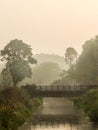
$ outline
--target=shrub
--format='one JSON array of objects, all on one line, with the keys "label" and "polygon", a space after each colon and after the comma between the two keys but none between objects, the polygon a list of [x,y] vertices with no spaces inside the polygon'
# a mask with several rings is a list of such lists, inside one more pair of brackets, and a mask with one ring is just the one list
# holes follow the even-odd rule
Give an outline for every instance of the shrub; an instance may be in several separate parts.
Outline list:
[{"label": "shrub", "polygon": [[94,89],[90,90],[80,98],[77,99],[77,97],[74,101],[74,105],[78,107],[78,108],[82,108],[86,114],[87,114],[91,121],[96,122],[94,123],[98,123],[98,90],[97,89]]},{"label": "shrub", "polygon": [[2,129],[3,130],[17,130],[18,126],[22,125],[30,114],[31,109],[32,111],[31,107],[32,109],[32,104],[31,104],[29,96],[22,90],[18,88],[14,87],[12,88],[8,88],[0,92],[0,130]]}]

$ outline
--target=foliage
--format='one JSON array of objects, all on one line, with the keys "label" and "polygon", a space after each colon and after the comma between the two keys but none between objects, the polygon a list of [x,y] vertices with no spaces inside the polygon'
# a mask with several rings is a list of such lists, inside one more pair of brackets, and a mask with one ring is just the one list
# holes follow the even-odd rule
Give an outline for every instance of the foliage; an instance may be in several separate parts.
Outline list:
[{"label": "foliage", "polygon": [[49,85],[50,84],[55,80],[60,78],[59,74],[60,75],[61,70],[58,64],[56,63],[49,62],[45,62],[43,63],[42,63],[34,67],[32,70],[33,75],[31,79],[29,81],[28,79],[23,82],[30,83],[31,81],[31,85],[33,82],[33,84],[40,85]]},{"label": "foliage", "polygon": [[77,57],[77,53],[75,49],[71,47],[69,47],[66,49],[65,58],[66,63],[68,63],[70,67],[72,65],[72,61],[73,63],[74,61]]},{"label": "foliage", "polygon": [[54,85],[58,85],[73,84],[74,82],[75,73],[74,75],[75,68],[75,65],[78,53],[77,55],[77,53],[75,49],[71,47],[69,47],[66,49],[65,58],[65,62],[69,65],[69,69],[67,70],[63,70],[60,75],[61,77],[61,79],[54,81],[53,85],[54,83]]},{"label": "foliage", "polygon": [[13,82],[16,87],[16,84],[20,81],[21,81],[26,77],[31,77],[32,74],[31,69],[29,65],[29,64],[33,64],[37,62],[36,61],[32,56],[32,48],[28,45],[24,43],[23,42],[23,41],[15,39],[15,40],[10,41],[10,43],[9,43],[5,46],[3,50],[1,50],[1,58],[2,56],[1,60],[4,61],[4,60],[7,61],[6,66],[6,71],[8,67],[9,68],[10,74],[12,77]]},{"label": "foliage", "polygon": [[5,130],[17,130],[18,127],[24,123],[32,111],[32,107],[34,107],[35,107],[35,103],[37,102],[33,103],[33,106],[32,106],[32,102],[30,100],[29,96],[21,89],[14,87],[11,88],[8,88],[0,92],[0,129]]},{"label": "foliage", "polygon": [[34,82],[35,83],[39,85],[47,85],[51,83],[56,79],[59,79],[59,75],[61,70],[60,69],[58,65],[58,64],[50,62],[45,62],[41,64],[34,68],[33,73],[34,74],[33,78]]},{"label": "foliage", "polygon": [[83,107],[84,111],[85,111],[92,121],[97,122],[98,122],[98,90],[90,90],[90,91],[86,93],[83,97]]},{"label": "foliage", "polygon": [[97,124],[98,120],[98,90],[94,89],[92,90],[90,90],[80,98],[78,100],[77,97],[74,101],[74,105],[78,107],[83,109],[86,114],[87,114],[91,121],[96,122]]},{"label": "foliage", "polygon": [[20,87],[25,91],[32,97],[33,97],[36,90],[36,87],[38,87],[34,84],[31,85],[27,84],[23,86]]},{"label": "foliage", "polygon": [[71,82],[70,81],[68,71],[64,70],[63,70],[60,75],[61,78],[57,80],[56,80],[51,84],[54,85],[61,85],[59,86],[66,85],[70,85]]},{"label": "foliage", "polygon": [[[98,36],[96,36],[96,37],[85,42],[85,44],[83,46],[83,50],[81,54],[78,58],[75,64],[72,64],[71,60],[74,58],[71,59],[71,56],[70,52],[71,48],[67,48],[66,51],[66,55],[65,59],[68,60],[69,64],[70,62],[70,67],[68,71],[67,72],[67,77],[69,81],[70,79],[70,83],[83,84],[90,84],[88,85],[92,84],[90,85],[94,84],[98,84]],[[70,57],[68,57],[69,55]],[[65,74],[66,76],[66,73]]]},{"label": "foliage", "polygon": [[79,58],[75,67],[75,72],[74,74],[77,82],[84,84],[97,84],[98,82],[98,36],[96,36],[95,39],[91,39],[87,41],[86,42],[83,46],[83,50]]},{"label": "foliage", "polygon": [[65,71],[67,70],[63,70],[60,75],[61,78],[57,80],[56,79],[53,83],[53,85],[68,85],[75,84],[75,77],[76,79],[75,74],[75,64],[73,65],[71,65],[69,69],[70,70]]},{"label": "foliage", "polygon": [[[72,61],[73,57],[71,54],[70,51],[73,49],[71,48],[70,47],[66,49],[65,59],[67,60],[70,65],[69,69],[67,71],[63,71],[61,79],[58,80],[53,83],[57,85],[61,84],[59,85],[63,84],[62,85],[70,83],[71,84],[80,84],[84,85],[82,84],[94,85],[98,84],[98,36],[96,36],[96,37],[85,42],[85,44],[83,46],[83,50],[81,54],[77,59],[75,64],[71,64],[73,63]],[[71,55],[72,56],[72,57],[71,59]],[[76,54],[75,56],[77,56]]]},{"label": "foliage", "polygon": [[13,86],[13,82],[12,77],[10,74],[10,71],[8,66],[5,66],[7,67],[3,69],[0,76],[0,84],[2,87],[2,89],[6,87],[7,86]]},{"label": "foliage", "polygon": [[42,63],[47,62],[57,63],[60,67],[61,69],[65,69],[65,66],[67,70],[68,66],[65,62],[64,59],[64,58],[65,57],[54,54],[51,54],[41,53],[42,54],[38,54],[34,55],[34,58],[37,59],[38,63],[38,65]]},{"label": "foliage", "polygon": [[39,98],[34,98],[36,93],[36,87],[38,87],[34,84],[31,85],[27,84],[28,85],[21,86],[21,90],[22,88],[27,94],[28,92],[28,96],[29,94],[32,99],[34,105],[35,103],[35,106],[39,106],[42,105],[43,101],[41,97]]}]

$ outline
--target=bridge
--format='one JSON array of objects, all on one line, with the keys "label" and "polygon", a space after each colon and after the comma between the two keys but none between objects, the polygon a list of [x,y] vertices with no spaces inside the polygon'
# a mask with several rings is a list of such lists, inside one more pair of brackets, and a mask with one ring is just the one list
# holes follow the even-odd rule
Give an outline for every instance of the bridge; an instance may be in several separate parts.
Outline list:
[{"label": "bridge", "polygon": [[87,91],[91,89],[95,89],[98,88],[98,85],[73,85],[59,86],[35,86],[29,85],[31,86],[23,86],[23,88],[27,91],[34,97],[75,97],[80,96],[87,92]]},{"label": "bridge", "polygon": [[[27,85],[29,86],[24,86],[22,87],[32,95],[30,96],[37,97],[75,97],[80,96],[85,93],[89,90],[92,89],[96,89],[98,86],[96,85],[71,85],[67,86],[69,85],[63,86],[43,86]],[[55,127],[54,126],[60,127],[58,126],[63,125],[65,126],[66,124],[70,124],[72,129],[72,124],[73,126],[77,126],[79,125],[81,121],[81,117],[80,113],[77,113],[77,110],[75,113],[71,112],[70,111],[72,111],[69,108],[71,107],[68,105],[66,106],[68,107],[64,106],[65,110],[66,109],[69,109],[69,110],[69,113],[67,110],[67,114],[65,111],[65,114],[44,114],[40,113],[40,111],[35,113],[35,115],[34,113],[30,120],[27,121],[31,124],[32,124],[30,128],[30,130],[32,129],[32,126],[35,128],[40,125],[40,127],[46,126],[45,127],[47,128],[49,126]]]}]

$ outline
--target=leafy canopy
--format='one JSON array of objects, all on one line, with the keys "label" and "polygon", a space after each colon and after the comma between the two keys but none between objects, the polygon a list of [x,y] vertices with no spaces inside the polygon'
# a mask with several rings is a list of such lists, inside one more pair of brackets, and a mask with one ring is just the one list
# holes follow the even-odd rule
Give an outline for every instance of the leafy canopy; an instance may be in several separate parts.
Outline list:
[{"label": "leafy canopy", "polygon": [[97,36],[93,39],[91,39],[87,41],[86,42],[83,46],[83,50],[77,62],[76,67],[76,73],[77,81],[82,83],[91,84],[97,84],[98,82],[98,36]]},{"label": "leafy canopy", "polygon": [[68,47],[66,50],[65,56],[65,60],[69,65],[70,66],[71,66],[73,61],[77,58],[77,53],[75,49],[71,47]]},{"label": "leafy canopy", "polygon": [[32,51],[32,50],[31,46],[26,44],[21,40],[20,40],[14,39],[16,40],[9,41],[11,42],[7,44],[7,47],[6,45],[2,51],[1,49],[1,56],[2,56],[1,60],[4,61],[4,60],[8,62],[6,64],[6,68],[8,67],[10,71],[10,73],[12,77],[14,85],[15,85],[20,81],[21,81],[26,77],[31,77],[32,73],[31,69],[29,65],[29,64],[33,64],[37,62],[32,56],[33,56]]}]

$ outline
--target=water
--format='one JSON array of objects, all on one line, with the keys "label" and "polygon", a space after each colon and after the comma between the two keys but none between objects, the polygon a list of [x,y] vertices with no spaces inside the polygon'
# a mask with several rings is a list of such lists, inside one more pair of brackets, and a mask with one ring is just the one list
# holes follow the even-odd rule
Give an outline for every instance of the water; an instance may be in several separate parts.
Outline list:
[{"label": "water", "polygon": [[64,98],[44,98],[43,101],[43,109],[41,109],[40,113],[43,114],[72,114],[76,111],[75,110],[71,102],[70,102]]},{"label": "water", "polygon": [[[72,102],[69,101],[64,98],[44,98],[43,101],[43,107],[40,108],[35,114],[35,115],[39,115],[46,116],[46,118],[49,114],[50,115],[54,117],[57,115],[62,115],[62,119],[60,116],[61,119],[59,120],[62,120],[64,115],[64,117],[72,117],[70,118],[74,117],[74,118],[70,120],[70,119],[67,120],[62,122],[62,121],[58,122],[57,123],[55,118],[52,122],[53,123],[49,122],[50,120],[50,119],[43,121],[41,121],[37,122],[34,126],[32,119],[32,118],[22,126],[19,130],[98,130],[98,127],[96,128],[92,126],[92,123],[91,123],[86,119],[85,118],[80,116],[80,112],[73,106]],[[78,119],[78,121],[76,117],[80,117]]]}]

